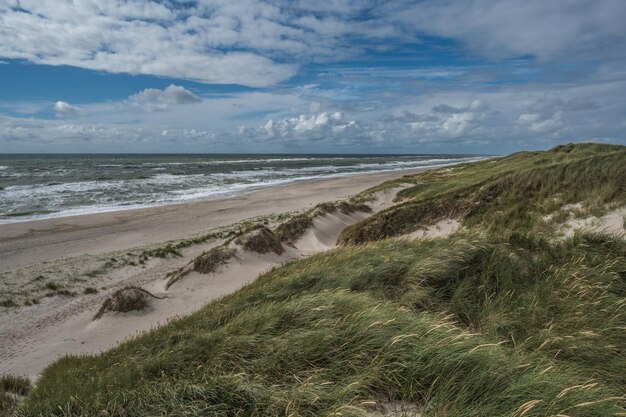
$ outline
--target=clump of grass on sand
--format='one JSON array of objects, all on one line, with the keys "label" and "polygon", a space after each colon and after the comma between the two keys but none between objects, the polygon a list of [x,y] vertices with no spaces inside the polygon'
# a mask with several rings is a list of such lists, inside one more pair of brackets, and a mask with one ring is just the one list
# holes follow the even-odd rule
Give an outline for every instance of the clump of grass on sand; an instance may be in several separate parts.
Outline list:
[{"label": "clump of grass on sand", "polygon": [[23,397],[28,394],[31,388],[31,384],[28,378],[14,375],[2,375],[0,378],[0,417],[7,417],[12,415],[15,409]]},{"label": "clump of grass on sand", "polygon": [[146,290],[139,287],[129,286],[116,291],[113,295],[112,295],[106,299],[94,317],[94,319],[98,319],[108,312],[122,312],[141,311],[146,309],[149,305],[151,300],[157,298]]},{"label": "clump of grass on sand", "polygon": [[230,259],[236,256],[236,249],[232,248],[227,245],[222,245],[211,249],[197,257],[191,263],[175,272],[168,281],[166,285],[166,289],[181,279],[190,272],[194,271],[207,274],[215,272],[222,266],[228,263]]},{"label": "clump of grass on sand", "polygon": [[304,213],[296,215],[287,221],[279,225],[274,232],[281,242],[292,243],[302,236],[313,224],[313,220],[315,217],[333,213],[338,211],[348,215],[359,211],[368,213],[372,211],[370,206],[362,202],[338,201],[340,202],[327,202],[319,204]]},{"label": "clump of grass on sand", "polygon": [[246,250],[262,254],[269,253],[274,253],[281,256],[285,251],[280,241],[271,230],[264,226],[260,226],[253,229],[235,239],[235,243],[242,246]]},{"label": "clump of grass on sand", "polygon": [[580,214],[601,214],[612,207],[626,205],[626,147],[594,144],[560,145],[546,152],[521,152],[502,158],[430,171],[388,182],[372,189],[368,193],[401,185],[411,185],[398,193],[397,199],[402,202],[344,230],[338,241],[343,244],[357,244],[406,234],[446,219],[459,219],[466,228],[480,227],[493,234],[502,236],[517,233],[550,235],[554,230],[559,216],[554,216],[551,222],[546,220],[547,215],[553,214],[568,204],[581,205]]},{"label": "clump of grass on sand", "polygon": [[280,241],[288,243],[293,243],[307,231],[313,224],[313,220],[308,213],[302,213],[294,216],[287,221],[281,224],[276,228],[274,233],[278,237]]},{"label": "clump of grass on sand", "polygon": [[222,265],[228,262],[236,253],[235,249],[223,246],[220,246],[212,249],[209,251],[196,258],[193,263],[195,271],[202,273],[210,273],[214,272]]}]

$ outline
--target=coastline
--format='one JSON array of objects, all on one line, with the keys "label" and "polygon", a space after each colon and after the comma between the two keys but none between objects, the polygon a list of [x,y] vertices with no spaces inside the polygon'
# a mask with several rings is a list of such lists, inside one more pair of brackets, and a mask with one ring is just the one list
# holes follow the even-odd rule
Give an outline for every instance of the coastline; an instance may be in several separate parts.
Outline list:
[{"label": "coastline", "polygon": [[[207,276],[195,273],[170,288],[166,284],[169,274],[186,266],[196,257],[220,244],[222,239],[214,239],[185,248],[178,257],[150,258],[145,263],[119,262],[128,256],[133,257],[142,249],[169,241],[194,236],[261,217],[309,209],[319,203],[345,199],[387,180],[429,169],[423,168],[307,181],[258,191],[223,199],[142,209],[0,225],[0,271],[6,288],[19,288],[38,298],[36,303],[29,303],[4,311],[0,329],[0,373],[12,373],[36,379],[45,367],[61,356],[97,353],[112,347],[127,339],[178,317],[186,316],[213,300],[231,293],[251,282],[264,271],[288,261],[302,258],[333,247],[342,229],[372,214],[363,211],[350,214],[332,213],[316,218],[311,229],[281,255],[259,254],[241,250],[235,261],[215,273],[207,281]],[[148,311],[109,316],[95,321],[94,314],[111,293],[130,286],[142,288],[157,296]],[[378,196],[371,209],[375,212],[391,206],[395,191],[389,189]],[[51,286],[61,289],[61,294],[40,292]],[[106,266],[114,258],[118,264],[111,268]]]},{"label": "coastline", "polygon": [[253,191],[224,198],[186,203],[72,216],[12,223],[0,224],[0,273],[51,260],[88,254],[95,255],[118,250],[123,250],[197,235],[212,229],[256,217],[307,209],[320,202],[345,198],[390,179],[431,169],[426,167],[401,170],[350,175],[319,179],[306,180]]}]

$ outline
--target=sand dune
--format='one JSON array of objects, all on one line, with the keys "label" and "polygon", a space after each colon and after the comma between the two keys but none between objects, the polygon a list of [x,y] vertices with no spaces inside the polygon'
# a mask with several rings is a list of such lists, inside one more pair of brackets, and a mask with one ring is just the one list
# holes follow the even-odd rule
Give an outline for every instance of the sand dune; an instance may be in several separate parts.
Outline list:
[{"label": "sand dune", "polygon": [[[348,215],[337,211],[314,217],[311,228],[293,244],[283,244],[284,254],[256,253],[246,249],[235,243],[230,244],[236,248],[236,256],[212,273],[204,274],[190,270],[183,278],[168,287],[168,274],[189,264],[196,256],[221,244],[221,241],[214,241],[192,247],[184,251],[183,258],[172,258],[164,260],[150,260],[143,268],[127,267],[115,269],[98,280],[107,283],[105,290],[96,295],[83,295],[70,299],[44,299],[40,305],[16,309],[3,315],[0,327],[0,373],[25,374],[35,379],[48,364],[62,356],[95,353],[112,347],[127,339],[177,317],[187,315],[211,301],[235,291],[253,280],[266,270],[283,262],[304,257],[334,247],[338,236],[344,228],[365,218],[373,213],[357,212]],[[155,296],[142,311],[108,312],[95,321],[94,316],[107,297],[128,285],[141,287]],[[386,190],[373,203],[374,211],[382,210],[391,204],[395,191]],[[337,196],[336,190],[321,194]],[[358,187],[370,182],[358,180]],[[301,205],[308,205],[306,200],[297,202]],[[355,193],[363,188],[351,188]],[[380,176],[376,176],[375,182],[380,182]],[[256,197],[266,198],[265,193]]]}]

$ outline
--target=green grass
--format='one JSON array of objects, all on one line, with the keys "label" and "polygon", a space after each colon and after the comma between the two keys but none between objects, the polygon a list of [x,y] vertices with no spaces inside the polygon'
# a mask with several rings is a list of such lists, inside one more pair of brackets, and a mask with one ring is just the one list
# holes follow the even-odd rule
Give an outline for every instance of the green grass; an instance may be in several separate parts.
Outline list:
[{"label": "green grass", "polygon": [[581,235],[559,244],[516,236],[504,241],[476,233],[443,240],[388,241],[336,250],[276,268],[238,292],[213,303],[193,315],[171,323],[100,355],[64,358],[47,369],[18,415],[268,415],[364,415],[377,402],[402,401],[427,406],[431,416],[519,416],[528,408],[524,415],[610,416],[625,411],[622,396],[626,387],[625,333],[626,319],[624,312],[626,242],[601,235]]},{"label": "green grass", "polygon": [[555,223],[545,220],[546,215],[556,213],[566,204],[582,203],[583,208],[579,214],[600,214],[611,206],[626,204],[626,146],[588,144],[558,146],[547,152],[522,152],[503,158],[430,171],[388,182],[369,190],[366,194],[403,184],[411,186],[398,192],[398,198],[404,202],[375,215],[346,229],[338,240],[344,244],[356,244],[406,234],[445,219],[460,219],[464,226],[471,228],[479,227],[498,236],[520,233],[546,236],[554,233]]},{"label": "green grass", "polygon": [[[626,241],[622,237],[582,232],[569,239],[554,239],[555,230],[543,217],[567,204],[582,203],[579,215],[601,212],[624,203],[624,148],[595,145],[562,146],[545,153],[520,153],[506,158],[420,174],[382,185],[376,189],[411,183],[399,196],[405,202],[348,231],[344,242],[357,243],[274,268],[237,292],[216,301],[193,314],[142,335],[102,354],[63,358],[46,369],[34,389],[19,407],[16,416],[370,416],[397,402],[422,411],[425,417],[538,417],[543,416],[596,417],[626,415]],[[385,238],[455,214],[468,229],[444,239],[410,240]]]},{"label": "green grass", "polygon": [[0,378],[0,417],[11,416],[23,396],[25,396],[30,391],[31,387],[30,381],[24,377],[13,375],[2,375]]}]

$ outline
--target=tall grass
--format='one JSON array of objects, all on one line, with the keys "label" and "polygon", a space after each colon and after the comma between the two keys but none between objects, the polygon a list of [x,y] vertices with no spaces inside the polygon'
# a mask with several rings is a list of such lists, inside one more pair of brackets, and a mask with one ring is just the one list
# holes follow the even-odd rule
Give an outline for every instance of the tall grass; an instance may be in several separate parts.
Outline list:
[{"label": "tall grass", "polygon": [[547,152],[525,152],[494,160],[425,172],[412,177],[406,177],[372,188],[371,192],[403,183],[412,185],[398,193],[398,197],[404,202],[375,215],[346,229],[339,238],[340,243],[353,244],[382,239],[408,233],[441,220],[451,218],[460,219],[466,227],[480,227],[499,236],[515,233],[536,234],[547,236],[553,232],[554,226],[546,219],[546,215],[556,212],[566,204],[581,203],[583,213],[598,214],[612,205],[626,205],[626,147],[594,144],[560,145]]},{"label": "tall grass", "polygon": [[0,417],[3,417],[12,415],[19,403],[22,397],[29,393],[31,386],[31,382],[25,377],[13,375],[2,375],[0,378]]},{"label": "tall grass", "polygon": [[474,233],[449,239],[416,242],[388,241],[336,250],[272,270],[238,292],[211,304],[193,315],[146,334],[101,355],[65,358],[48,368],[18,415],[133,415],[366,415],[380,404],[395,401],[417,404],[430,416],[608,416],[624,412],[625,364],[624,357],[626,320],[623,310],[625,288],[626,242],[599,235],[580,235],[561,244],[518,237],[503,241]]}]

